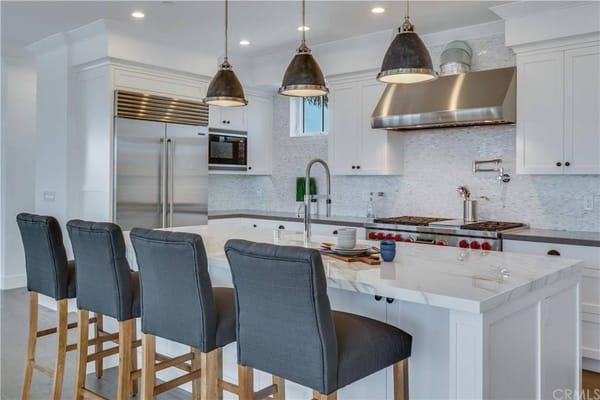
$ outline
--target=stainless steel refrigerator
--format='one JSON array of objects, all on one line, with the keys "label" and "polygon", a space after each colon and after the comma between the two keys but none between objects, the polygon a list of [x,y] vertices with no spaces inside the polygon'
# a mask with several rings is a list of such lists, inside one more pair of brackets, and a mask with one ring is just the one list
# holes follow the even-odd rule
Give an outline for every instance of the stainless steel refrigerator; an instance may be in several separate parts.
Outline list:
[{"label": "stainless steel refrigerator", "polygon": [[124,230],[129,230],[134,227],[155,228],[162,228],[206,224],[208,212],[208,127],[115,117],[115,124],[115,189],[115,221]]}]

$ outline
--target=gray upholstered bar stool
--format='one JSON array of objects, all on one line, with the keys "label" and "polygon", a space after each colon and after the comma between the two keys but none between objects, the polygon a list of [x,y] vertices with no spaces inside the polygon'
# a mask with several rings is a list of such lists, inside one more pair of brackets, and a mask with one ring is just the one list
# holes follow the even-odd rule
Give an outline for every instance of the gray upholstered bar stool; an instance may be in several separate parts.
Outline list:
[{"label": "gray upholstered bar stool", "polygon": [[[249,374],[248,378],[239,381],[252,385],[250,366],[313,389],[313,397],[319,400],[335,399],[337,390],[386,367],[394,365],[394,396],[396,400],[408,398],[408,369],[407,360],[411,353],[412,336],[399,329],[372,319],[348,313],[331,311],[327,292],[326,279],[320,253],[316,250],[299,247],[279,246],[231,239],[224,247],[232,271],[237,303],[238,360],[240,375]],[[251,393],[252,389],[240,386],[241,400],[252,399],[245,393]]]},{"label": "gray upholstered bar stool", "polygon": [[[136,331],[135,318],[140,317],[140,289],[138,273],[131,270],[125,256],[126,252],[122,232],[119,226],[111,223],[100,223],[77,220],[70,220],[67,226],[77,265],[77,284],[78,294],[77,301],[79,329],[77,367],[74,398],[79,399],[86,397],[101,398],[101,396],[85,388],[86,367],[89,362],[119,353],[119,368],[117,394],[116,399],[123,400],[137,393],[137,356],[136,349],[141,343],[135,339]],[[116,318],[119,324],[119,332],[112,334],[104,333],[101,340],[118,342],[118,346],[88,354],[88,311]]]},{"label": "gray upholstered bar stool", "polygon": [[[222,380],[222,347],[236,340],[235,311],[235,298],[233,288],[212,287],[208,271],[207,257],[201,236],[189,233],[163,231],[134,228],[130,235],[135,252],[142,285],[142,330],[143,334],[142,399],[148,400],[161,393],[192,380],[192,399],[212,400],[223,399],[223,389],[238,395],[238,386]],[[155,372],[175,365],[163,362],[157,364],[155,357],[156,337],[168,339],[191,347],[191,352],[176,358],[183,362],[191,360],[189,374],[155,386]],[[273,385],[255,395],[254,399],[264,399],[271,395],[276,399],[283,399]]]},{"label": "gray upholstered bar stool", "polygon": [[[53,378],[52,399],[57,400],[62,399],[62,388],[65,365],[66,352],[76,349],[76,344],[67,345],[67,335],[68,329],[75,328],[77,323],[68,324],[68,299],[76,297],[75,271],[75,261],[68,261],[62,237],[61,229],[57,220],[53,217],[24,213],[19,213],[16,219],[21,233],[25,254],[26,264],[27,286],[29,293],[29,321],[28,344],[21,399],[29,399],[33,370],[36,369]],[[47,369],[36,364],[35,359],[37,339],[57,332],[57,351],[54,371]],[[38,331],[38,294],[46,295],[56,300],[58,318],[57,327]],[[102,363],[96,363],[96,373],[99,378],[102,374]],[[96,317],[89,321],[96,322]],[[98,327],[96,331],[96,339],[98,332]]]}]

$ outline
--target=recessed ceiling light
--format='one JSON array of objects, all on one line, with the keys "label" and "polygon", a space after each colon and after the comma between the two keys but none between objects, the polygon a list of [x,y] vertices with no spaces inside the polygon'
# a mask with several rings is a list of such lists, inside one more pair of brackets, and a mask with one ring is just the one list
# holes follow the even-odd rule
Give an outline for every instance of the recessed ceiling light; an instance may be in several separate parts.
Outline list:
[{"label": "recessed ceiling light", "polygon": [[300,26],[296,29],[299,31],[308,31],[311,29],[309,28],[311,27],[307,26],[302,25],[304,26]]},{"label": "recessed ceiling light", "polygon": [[246,46],[250,45],[250,42],[247,40],[240,40],[239,44],[242,46]]},{"label": "recessed ceiling light", "polygon": [[380,6],[372,8],[371,12],[375,14],[380,14],[385,12],[385,9],[382,7],[378,7]]},{"label": "recessed ceiling light", "polygon": [[131,15],[132,17],[138,19],[142,19],[146,16],[145,15],[143,12],[139,11],[135,11],[131,13]]}]

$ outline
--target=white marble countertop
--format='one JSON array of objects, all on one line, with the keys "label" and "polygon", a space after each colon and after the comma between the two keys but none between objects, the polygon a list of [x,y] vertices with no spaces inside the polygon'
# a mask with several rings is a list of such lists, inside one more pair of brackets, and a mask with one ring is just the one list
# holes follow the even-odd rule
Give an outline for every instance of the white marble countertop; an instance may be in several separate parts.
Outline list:
[{"label": "white marble countertop", "polygon": [[[581,272],[583,267],[580,261],[560,257],[542,256],[455,248],[412,243],[397,243],[397,255],[393,262],[384,262],[378,266],[371,266],[361,263],[348,263],[324,256],[323,260],[329,287],[349,290],[450,309],[476,313],[482,313],[541,288]],[[234,224],[175,228],[171,230],[201,234],[205,243],[210,268],[230,268],[224,252],[224,243],[230,239],[243,239],[258,242],[273,243],[273,232]],[[284,232],[278,244],[302,246],[302,238],[300,234]],[[322,241],[335,242],[335,238],[314,236],[312,246],[317,248]],[[378,242],[358,241],[376,246]],[[126,232],[126,243],[130,245]]]}]

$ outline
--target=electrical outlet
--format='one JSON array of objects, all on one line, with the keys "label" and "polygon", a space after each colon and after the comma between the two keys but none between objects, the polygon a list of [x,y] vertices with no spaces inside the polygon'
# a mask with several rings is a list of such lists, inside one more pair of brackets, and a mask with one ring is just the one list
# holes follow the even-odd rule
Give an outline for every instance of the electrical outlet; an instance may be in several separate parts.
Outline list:
[{"label": "electrical outlet", "polygon": [[52,191],[44,191],[43,194],[43,198],[45,202],[54,202],[55,200],[56,192]]},{"label": "electrical outlet", "polygon": [[594,197],[591,195],[587,195],[583,197],[584,203],[583,207],[584,211],[592,211],[594,208]]}]

